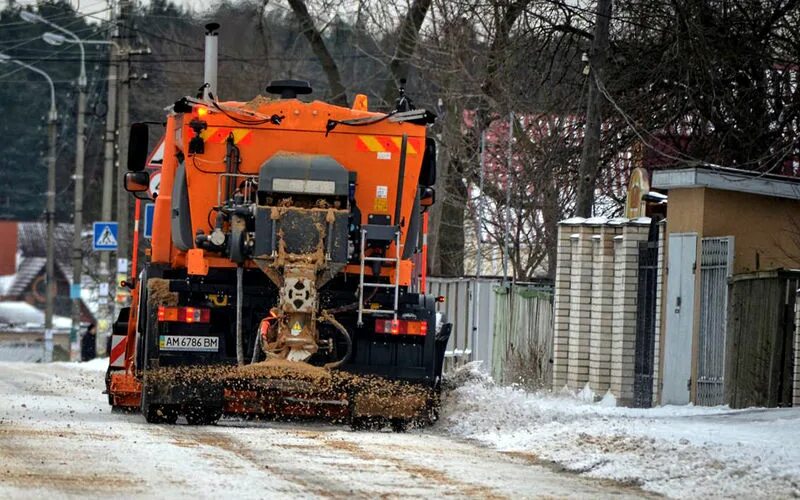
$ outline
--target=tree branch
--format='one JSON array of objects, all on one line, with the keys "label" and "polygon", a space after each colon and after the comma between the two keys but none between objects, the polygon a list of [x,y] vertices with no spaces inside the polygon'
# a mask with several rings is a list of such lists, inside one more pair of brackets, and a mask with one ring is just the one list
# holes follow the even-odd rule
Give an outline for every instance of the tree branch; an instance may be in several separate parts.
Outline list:
[{"label": "tree branch", "polygon": [[300,23],[300,30],[311,46],[312,50],[322,66],[322,68],[326,75],[330,89],[332,103],[344,106],[348,106],[346,91],[342,83],[338,66],[327,48],[319,30],[317,29],[309,12],[304,0],[288,0],[289,5]]}]

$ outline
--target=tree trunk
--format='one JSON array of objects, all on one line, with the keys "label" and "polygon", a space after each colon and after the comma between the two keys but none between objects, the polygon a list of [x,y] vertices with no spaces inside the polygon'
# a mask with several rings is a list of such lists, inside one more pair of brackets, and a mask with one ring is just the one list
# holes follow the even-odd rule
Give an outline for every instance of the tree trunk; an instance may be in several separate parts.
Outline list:
[{"label": "tree trunk", "polygon": [[387,81],[383,94],[383,99],[387,107],[391,107],[394,100],[398,94],[398,86],[401,80],[407,78],[409,69],[409,60],[416,49],[420,29],[433,0],[414,0],[404,18],[399,30],[399,37],[393,57],[389,65],[390,77]]},{"label": "tree trunk", "polygon": [[445,180],[445,188],[446,196],[441,196],[438,202],[442,205],[441,218],[437,229],[438,234],[437,255],[439,271],[442,276],[464,276],[464,254],[465,238],[464,234],[465,208],[466,200],[468,195],[467,186],[463,178],[463,165],[459,159],[451,157],[447,176]]}]

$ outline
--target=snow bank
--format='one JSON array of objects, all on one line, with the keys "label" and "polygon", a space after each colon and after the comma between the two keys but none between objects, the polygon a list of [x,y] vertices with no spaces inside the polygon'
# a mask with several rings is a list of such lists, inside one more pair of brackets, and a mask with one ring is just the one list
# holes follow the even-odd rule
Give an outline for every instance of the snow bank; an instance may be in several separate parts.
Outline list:
[{"label": "snow bank", "polygon": [[456,374],[459,383],[446,396],[439,426],[451,434],[479,441],[503,451],[524,452],[587,476],[612,479],[637,484],[646,490],[672,497],[783,497],[800,495],[800,409],[757,409],[733,411],[726,407],[669,406],[651,409],[616,408],[613,395],[607,394],[599,403],[593,403],[584,390],[579,396],[572,394],[532,394],[513,387],[497,387],[488,377],[479,373],[476,365],[469,365]]},{"label": "snow bank", "polygon": [[109,364],[109,360],[108,356],[103,358],[96,358],[86,362],[57,362],[52,364],[89,371],[100,371],[105,372],[107,369]]}]

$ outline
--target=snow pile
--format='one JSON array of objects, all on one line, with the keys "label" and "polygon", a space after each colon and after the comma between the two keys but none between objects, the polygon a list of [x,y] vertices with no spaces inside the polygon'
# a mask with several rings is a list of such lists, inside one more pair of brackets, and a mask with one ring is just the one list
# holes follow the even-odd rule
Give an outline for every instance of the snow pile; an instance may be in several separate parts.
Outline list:
[{"label": "snow pile", "polygon": [[57,362],[52,364],[56,365],[88,371],[100,371],[105,372],[109,365],[109,357],[104,357],[102,358],[95,358],[86,362]]},{"label": "snow pile", "polygon": [[646,490],[672,497],[777,497],[800,496],[800,409],[757,409],[733,411],[725,407],[706,408],[669,406],[651,409],[618,408],[613,395],[607,394],[597,403],[587,387],[578,396],[567,392],[559,394],[531,394],[517,388],[496,386],[473,365],[464,368],[456,377],[461,384],[450,390],[445,398],[440,425],[449,433],[482,442],[502,451],[524,453],[591,477],[606,478],[639,485]]}]

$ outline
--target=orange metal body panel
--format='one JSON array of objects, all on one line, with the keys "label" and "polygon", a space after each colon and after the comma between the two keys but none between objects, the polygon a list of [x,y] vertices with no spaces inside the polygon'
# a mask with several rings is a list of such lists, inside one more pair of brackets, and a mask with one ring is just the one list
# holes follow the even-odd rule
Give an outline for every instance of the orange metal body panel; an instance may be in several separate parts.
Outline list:
[{"label": "orange metal body panel", "polygon": [[137,407],[140,405],[141,395],[141,383],[130,373],[120,371],[116,373],[112,373],[111,378],[110,390],[114,401],[114,406]]},{"label": "orange metal body panel", "polygon": [[209,267],[208,260],[204,256],[204,251],[201,249],[192,249],[187,252],[188,274],[193,275],[200,275],[204,276],[208,274]]},{"label": "orange metal body panel", "polygon": [[181,117],[177,115],[170,115],[167,119],[164,144],[164,156],[162,167],[159,194],[155,203],[153,226],[153,234],[151,244],[151,261],[155,263],[170,263],[172,251],[171,224],[171,198],[177,165],[178,139],[176,135],[180,128]]},{"label": "orange metal body panel", "polygon": [[[256,112],[267,116],[276,115],[284,117],[280,125],[268,124],[253,126],[239,124],[218,110],[205,110],[201,118],[209,127],[200,135],[206,140],[204,154],[188,155],[188,142],[196,135],[189,125],[190,117],[180,120],[178,114],[168,117],[160,194],[156,202],[152,243],[152,262],[169,262],[175,267],[186,267],[185,254],[173,248],[171,242],[170,215],[171,195],[177,163],[176,152],[184,151],[193,233],[200,229],[210,233],[209,216],[213,207],[217,205],[220,186],[220,174],[225,172],[226,139],[232,133],[240,151],[241,161],[239,172],[244,175],[258,175],[260,167],[277,152],[329,155],[349,170],[357,173],[356,202],[362,213],[362,223],[366,223],[369,214],[383,214],[394,218],[402,135],[407,134],[408,142],[402,198],[401,217],[404,227],[402,238],[404,244],[417,188],[425,141],[426,126],[384,121],[359,127],[340,125],[326,135],[327,119],[343,120],[361,118],[376,118],[384,115],[339,107],[317,101],[306,103],[296,100],[276,100],[260,105]],[[233,262],[208,256],[209,267],[236,267]],[[227,106],[241,106],[241,103],[223,103]],[[402,279],[403,284],[410,283],[410,277]],[[230,116],[246,119],[229,111]],[[388,255],[395,254],[393,244]]]}]

